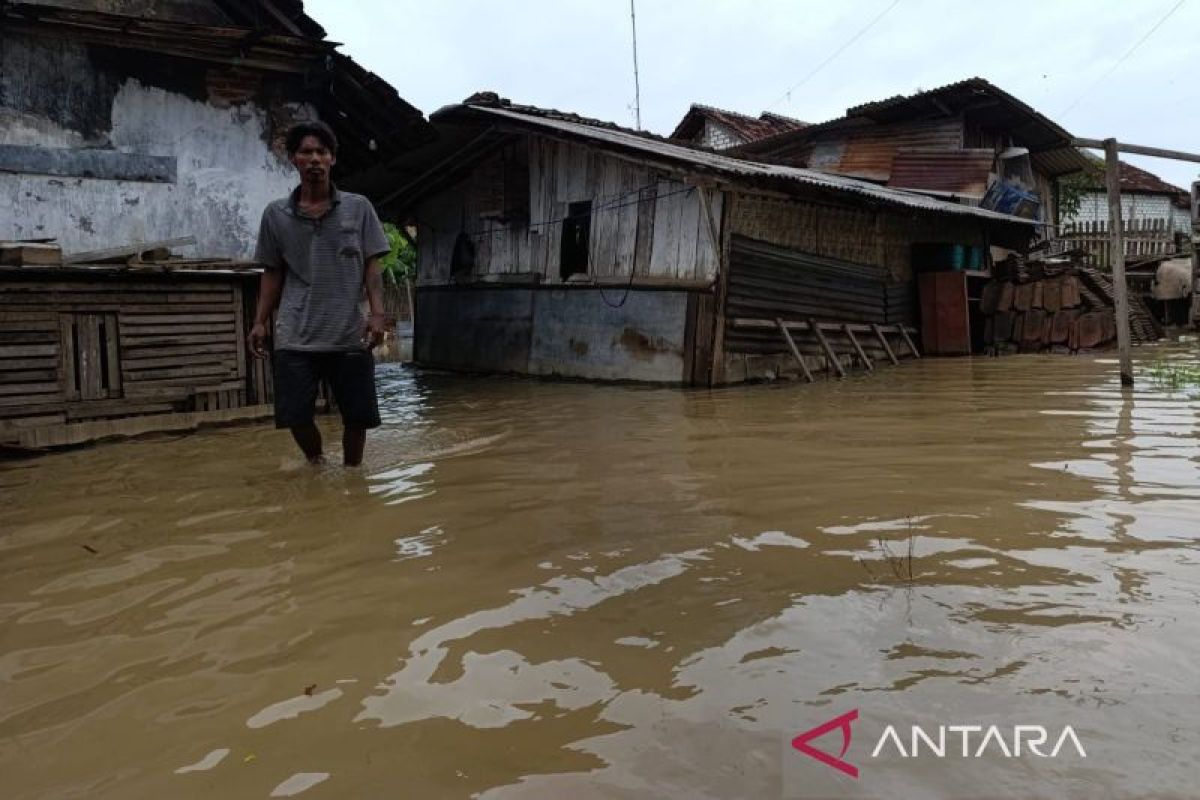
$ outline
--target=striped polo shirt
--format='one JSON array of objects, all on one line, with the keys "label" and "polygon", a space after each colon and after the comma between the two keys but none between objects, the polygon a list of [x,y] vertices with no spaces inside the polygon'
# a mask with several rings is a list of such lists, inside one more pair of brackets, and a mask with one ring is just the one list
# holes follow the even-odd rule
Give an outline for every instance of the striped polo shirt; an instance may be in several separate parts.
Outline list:
[{"label": "striped polo shirt", "polygon": [[330,209],[320,218],[304,216],[297,207],[299,187],[288,197],[273,201],[263,212],[254,260],[269,270],[286,269],[275,326],[274,349],[320,352],[352,351],[364,349],[364,276],[366,260],[390,252],[389,241],[371,204],[364,196],[332,189]]}]

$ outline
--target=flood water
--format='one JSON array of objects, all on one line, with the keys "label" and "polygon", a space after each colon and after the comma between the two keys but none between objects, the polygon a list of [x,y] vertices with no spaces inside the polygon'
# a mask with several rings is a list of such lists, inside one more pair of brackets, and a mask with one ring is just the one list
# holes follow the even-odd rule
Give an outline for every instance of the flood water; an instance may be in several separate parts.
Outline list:
[{"label": "flood water", "polygon": [[[710,392],[431,375],[389,364],[379,368],[385,426],[372,434],[361,472],[303,466],[286,435],[261,425],[134,440],[0,465],[0,794],[6,798],[459,798],[724,798],[808,796],[788,778],[791,737],[847,710],[949,703],[966,691],[1011,702],[1088,703],[1091,714],[1119,714],[1162,753],[1189,733],[1140,698],[1195,698],[1200,680],[1200,402],[1146,380],[1123,395],[1111,357],[1013,356],[1000,359],[924,360],[837,382],[742,387]],[[1145,772],[1105,756],[1093,740],[1089,759],[1055,763],[1080,795],[1194,796],[1198,749],[1192,744]],[[1034,768],[998,766],[978,796],[1060,796]],[[954,796],[937,761],[911,761],[896,797]],[[1143,362],[1166,356],[1196,363],[1194,344],[1139,351]],[[864,766],[872,743],[856,741],[848,758]]]}]

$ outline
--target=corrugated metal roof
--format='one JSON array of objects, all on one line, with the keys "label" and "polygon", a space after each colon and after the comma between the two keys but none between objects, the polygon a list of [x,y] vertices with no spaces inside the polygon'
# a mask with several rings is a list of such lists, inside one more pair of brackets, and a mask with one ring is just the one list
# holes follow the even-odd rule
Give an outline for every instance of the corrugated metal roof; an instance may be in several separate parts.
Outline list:
[{"label": "corrugated metal roof", "polygon": [[676,163],[695,169],[710,171],[728,176],[779,181],[860,196],[879,202],[930,212],[976,217],[994,221],[1027,225],[1038,224],[1034,221],[970,206],[955,204],[854,179],[807,169],[748,161],[709,151],[684,146],[656,137],[615,127],[604,127],[558,118],[538,109],[518,111],[511,108],[482,105],[464,105],[438,111],[434,118],[440,117],[456,109],[464,109],[497,119],[504,119],[527,126],[561,133]]},{"label": "corrugated metal roof", "polygon": [[899,150],[894,160],[888,185],[904,189],[941,192],[971,197],[982,197],[987,189],[988,179],[994,163],[995,155],[991,149],[945,150],[913,150]]},{"label": "corrugated metal roof", "polygon": [[[982,78],[972,78],[907,96],[898,96],[851,107],[844,116],[742,145],[738,151],[744,155],[792,159],[803,152],[806,143],[825,136],[852,137],[862,127],[875,125],[882,129],[902,121],[912,122],[930,115],[957,117],[965,113],[978,125],[1009,130],[1019,143],[1032,149],[1038,171],[1054,176],[1080,171],[1086,167],[1084,157],[1070,145],[1071,136],[1066,130],[1025,103]],[[958,149],[962,142],[955,142],[946,149]],[[911,142],[900,146],[912,147]],[[877,159],[870,164],[878,166]]]}]

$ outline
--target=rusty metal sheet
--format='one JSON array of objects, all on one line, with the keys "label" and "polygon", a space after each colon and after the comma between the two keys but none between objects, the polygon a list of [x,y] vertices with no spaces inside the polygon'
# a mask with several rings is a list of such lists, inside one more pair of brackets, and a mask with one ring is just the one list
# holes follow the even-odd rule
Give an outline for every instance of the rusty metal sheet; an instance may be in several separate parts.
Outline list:
[{"label": "rusty metal sheet", "polygon": [[839,140],[844,141],[844,151],[837,165],[823,168],[841,174],[878,180],[888,180],[893,170],[893,161],[900,150],[935,150],[948,151],[960,149],[962,134],[962,122],[955,118],[877,126],[867,129],[846,132]]},{"label": "rusty metal sheet", "polygon": [[896,152],[888,185],[898,188],[942,192],[961,196],[981,197],[985,194],[989,177],[994,163],[994,152],[988,149],[943,150],[901,149]]}]

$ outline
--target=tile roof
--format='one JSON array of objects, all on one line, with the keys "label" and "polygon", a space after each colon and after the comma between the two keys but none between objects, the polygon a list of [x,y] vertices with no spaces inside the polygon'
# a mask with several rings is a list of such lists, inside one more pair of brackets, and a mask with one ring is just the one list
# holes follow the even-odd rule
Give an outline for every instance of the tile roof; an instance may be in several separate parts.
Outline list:
[{"label": "tile roof", "polygon": [[805,127],[808,123],[788,117],[764,111],[758,118],[694,102],[669,137],[675,139],[688,139],[697,134],[703,120],[708,119],[730,129],[747,142],[755,141],[772,136]]}]

